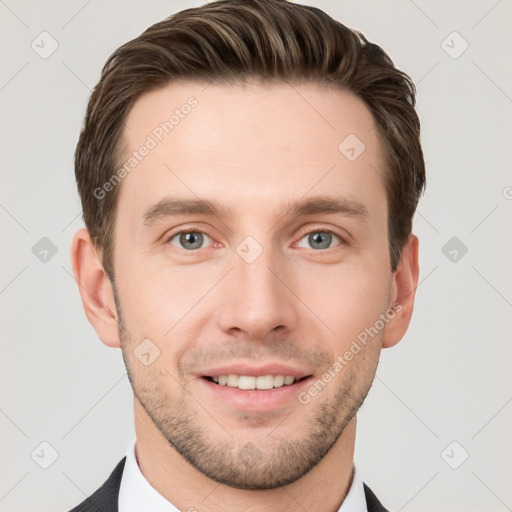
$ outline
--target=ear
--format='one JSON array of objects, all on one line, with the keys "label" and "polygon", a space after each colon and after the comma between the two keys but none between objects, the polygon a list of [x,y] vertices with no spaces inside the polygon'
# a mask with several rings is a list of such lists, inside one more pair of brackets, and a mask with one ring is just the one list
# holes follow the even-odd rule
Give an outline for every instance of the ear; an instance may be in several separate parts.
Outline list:
[{"label": "ear", "polygon": [[104,270],[99,256],[87,229],[81,229],[74,234],[71,246],[71,260],[75,279],[79,287],[79,291],[87,318],[104,344],[111,347],[122,347],[119,337],[117,316],[112,285]]},{"label": "ear", "polygon": [[402,251],[401,259],[392,279],[389,308],[396,304],[394,311],[394,315],[386,326],[384,332],[382,343],[382,348],[388,348],[397,344],[404,336],[408,328],[413,310],[415,294],[418,283],[419,270],[418,255],[418,239],[415,235],[411,234]]}]

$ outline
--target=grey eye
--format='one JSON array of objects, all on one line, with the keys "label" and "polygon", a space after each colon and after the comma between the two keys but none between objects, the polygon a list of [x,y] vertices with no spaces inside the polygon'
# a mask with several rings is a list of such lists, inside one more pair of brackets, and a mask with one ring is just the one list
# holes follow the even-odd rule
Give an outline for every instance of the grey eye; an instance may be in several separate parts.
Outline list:
[{"label": "grey eye", "polygon": [[[328,231],[313,231],[302,238],[298,245],[302,247],[317,249],[323,249],[330,248],[333,241],[338,240],[338,244],[342,240],[336,235]],[[307,246],[301,245],[303,240],[306,240]]]},{"label": "grey eye", "polygon": [[196,231],[189,231],[183,232],[177,234],[171,238],[170,243],[175,246],[188,250],[192,250],[202,248],[205,241],[209,240],[209,238],[206,234]]}]

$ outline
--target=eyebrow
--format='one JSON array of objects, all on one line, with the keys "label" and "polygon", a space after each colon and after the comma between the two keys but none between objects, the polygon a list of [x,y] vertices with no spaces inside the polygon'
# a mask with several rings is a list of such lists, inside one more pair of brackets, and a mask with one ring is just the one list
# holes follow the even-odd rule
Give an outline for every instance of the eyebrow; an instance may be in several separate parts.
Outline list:
[{"label": "eyebrow", "polygon": [[334,198],[322,196],[318,196],[305,200],[293,200],[288,203],[287,215],[296,216],[302,216],[318,214],[341,214],[353,217],[358,217],[364,220],[368,219],[369,213],[365,205],[357,201],[344,198]]},{"label": "eyebrow", "polygon": [[142,221],[145,226],[150,226],[155,223],[164,218],[181,215],[190,214],[196,214],[216,216],[221,216],[226,215],[230,212],[215,201],[196,199],[178,199],[170,197],[161,200],[147,209],[142,216]]},{"label": "eyebrow", "polygon": [[[217,201],[197,199],[182,199],[167,197],[146,209],[142,216],[143,225],[150,226],[165,218],[182,215],[195,214],[222,217],[228,217],[232,211],[220,205]],[[344,198],[335,198],[323,196],[318,196],[308,199],[288,200],[284,217],[289,216],[296,217],[319,214],[342,214],[346,216],[359,218],[364,221],[368,220],[369,212],[365,205],[357,201]]]}]

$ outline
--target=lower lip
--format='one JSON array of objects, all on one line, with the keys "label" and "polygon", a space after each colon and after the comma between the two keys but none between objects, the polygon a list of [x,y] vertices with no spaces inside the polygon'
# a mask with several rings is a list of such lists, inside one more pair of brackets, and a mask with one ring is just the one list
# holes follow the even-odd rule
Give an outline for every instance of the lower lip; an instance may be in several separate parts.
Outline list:
[{"label": "lower lip", "polygon": [[206,388],[212,392],[215,397],[223,401],[238,410],[245,411],[266,411],[278,408],[290,403],[293,399],[298,402],[297,396],[299,392],[310,384],[311,377],[309,377],[293,384],[267,390],[241,390],[238,388],[225,385],[220,385],[203,378],[199,379],[205,384]]}]

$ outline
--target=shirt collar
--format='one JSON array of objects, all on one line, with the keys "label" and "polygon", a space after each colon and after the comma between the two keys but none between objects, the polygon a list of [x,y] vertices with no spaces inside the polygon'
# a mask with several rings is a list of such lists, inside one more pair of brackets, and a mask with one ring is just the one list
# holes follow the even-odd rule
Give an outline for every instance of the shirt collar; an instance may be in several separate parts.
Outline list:
[{"label": "shirt collar", "polygon": [[168,501],[150,485],[142,473],[136,460],[135,449],[136,440],[133,440],[126,454],[126,461],[121,481],[118,502],[119,512],[179,512],[181,511]]},{"label": "shirt collar", "polygon": [[[149,510],[153,512],[181,512],[173,504],[168,501],[150,485],[140,470],[136,459],[135,450],[136,440],[133,440],[126,454],[126,460],[120,486],[118,502],[119,508],[119,512],[145,512]],[[367,512],[367,508],[363,484],[361,479],[355,466],[350,489],[338,512]]]}]

